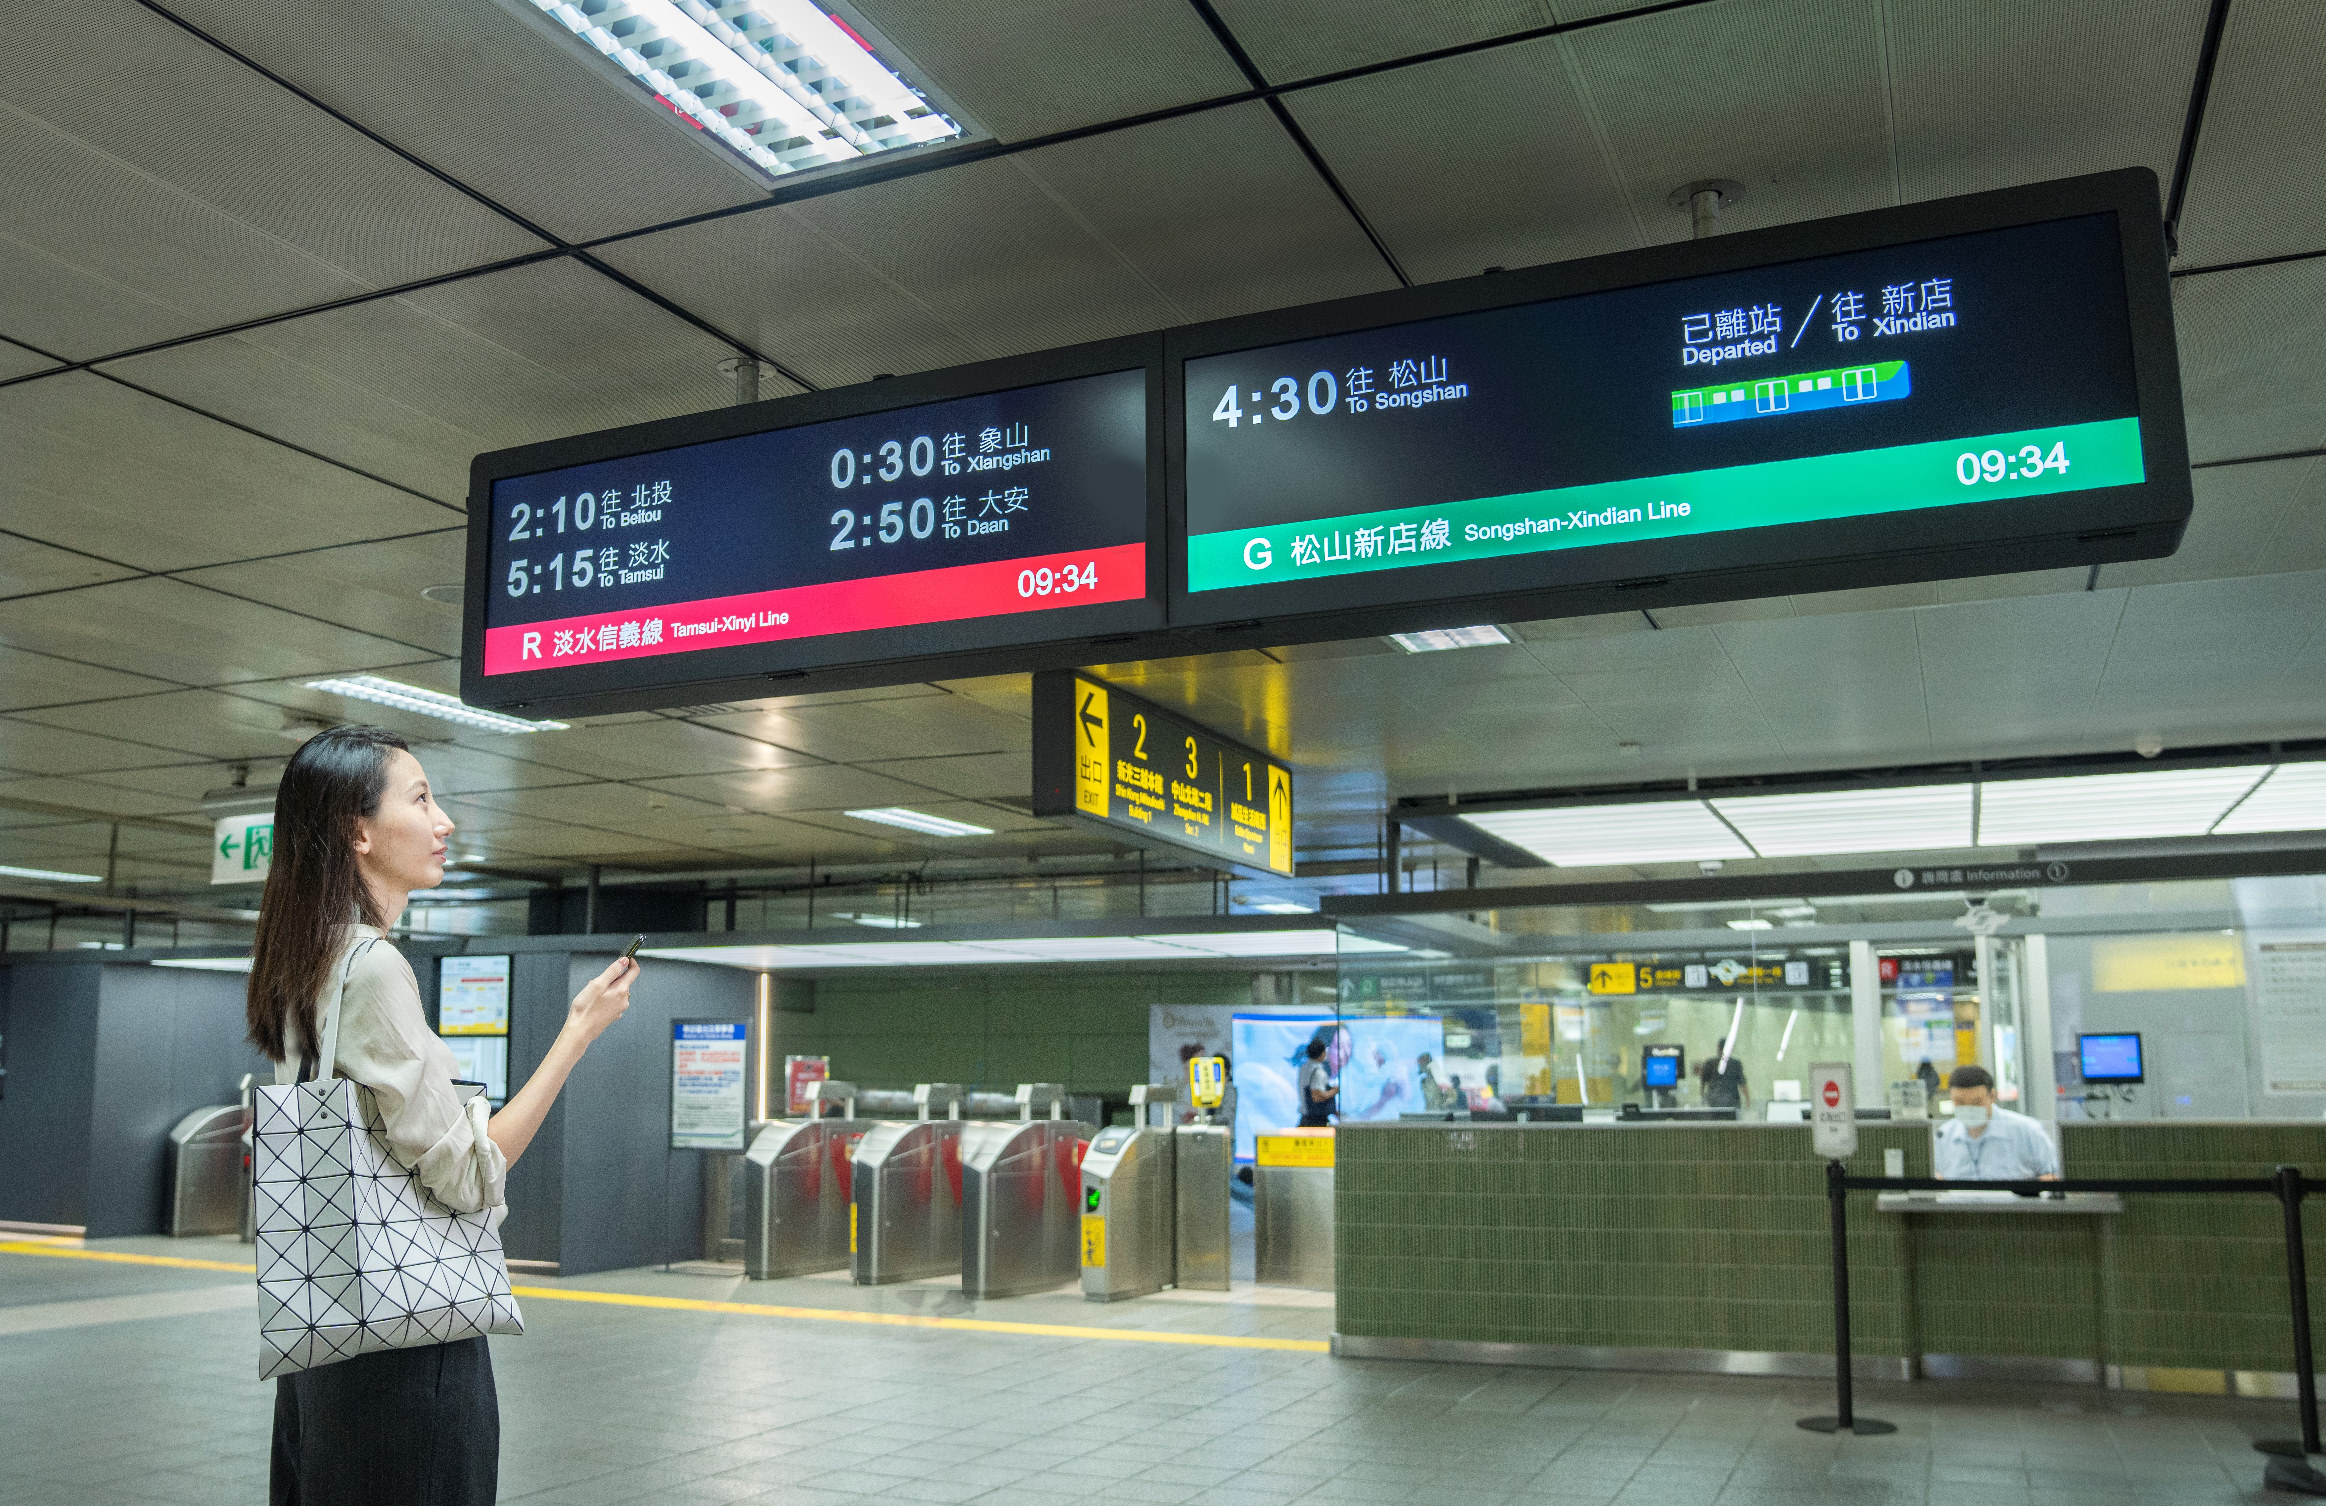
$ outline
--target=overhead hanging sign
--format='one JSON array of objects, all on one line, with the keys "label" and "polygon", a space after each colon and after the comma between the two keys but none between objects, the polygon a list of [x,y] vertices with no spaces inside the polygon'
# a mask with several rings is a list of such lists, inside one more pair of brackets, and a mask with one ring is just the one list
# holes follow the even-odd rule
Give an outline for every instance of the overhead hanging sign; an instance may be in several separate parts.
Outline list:
[{"label": "overhead hanging sign", "polygon": [[211,884],[218,885],[264,882],[270,872],[274,815],[271,811],[237,814],[219,818],[215,821],[211,847]]},{"label": "overhead hanging sign", "polygon": [[696,415],[478,457],[473,470],[462,694],[471,705],[569,709],[774,693],[765,682],[844,666],[885,665],[872,679],[929,678],[894,667],[921,658],[974,669],[977,653],[1007,653],[996,665],[1018,669],[1032,647],[1160,627],[1160,455],[1150,416],[1159,388],[1160,341],[1148,336]]},{"label": "overhead hanging sign", "polygon": [[1174,431],[1186,459],[1175,484],[1174,626],[1356,613],[1317,632],[1432,625],[2164,555],[2176,547],[2192,502],[2155,180],[2131,170],[1232,320],[1172,333]]},{"label": "overhead hanging sign", "polygon": [[1082,818],[1132,838],[1194,852],[1216,866],[1289,876],[1293,873],[1293,778],[1290,769],[1265,754],[1101,680],[1070,673],[1037,674],[1034,684],[1033,814]]}]

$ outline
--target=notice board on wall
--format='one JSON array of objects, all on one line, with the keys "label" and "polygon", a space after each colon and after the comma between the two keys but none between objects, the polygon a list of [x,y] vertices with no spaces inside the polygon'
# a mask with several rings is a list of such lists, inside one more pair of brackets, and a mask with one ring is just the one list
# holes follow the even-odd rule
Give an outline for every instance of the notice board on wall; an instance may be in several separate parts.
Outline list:
[{"label": "notice board on wall", "polygon": [[748,1093],[750,1054],[749,1023],[742,1020],[677,1020],[672,1022],[670,1117],[670,1148],[738,1152],[745,1149],[749,1118]]}]

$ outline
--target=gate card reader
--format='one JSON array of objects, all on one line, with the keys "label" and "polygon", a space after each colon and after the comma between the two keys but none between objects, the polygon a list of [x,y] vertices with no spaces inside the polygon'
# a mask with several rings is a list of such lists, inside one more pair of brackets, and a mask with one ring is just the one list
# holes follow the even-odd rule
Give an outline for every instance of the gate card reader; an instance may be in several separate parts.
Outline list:
[{"label": "gate card reader", "polygon": [[[1129,1092],[1135,1124],[1102,1130],[1082,1160],[1079,1265],[1085,1299],[1103,1302],[1150,1294],[1175,1283],[1175,1162],[1171,1088],[1141,1083]],[[1164,1123],[1151,1123],[1156,1108],[1166,1115]]]}]

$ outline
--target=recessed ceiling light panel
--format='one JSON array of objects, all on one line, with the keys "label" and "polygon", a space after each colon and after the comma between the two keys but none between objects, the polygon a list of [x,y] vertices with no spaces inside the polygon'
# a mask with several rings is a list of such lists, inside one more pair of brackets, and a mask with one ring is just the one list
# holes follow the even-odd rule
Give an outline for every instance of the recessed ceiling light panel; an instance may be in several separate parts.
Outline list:
[{"label": "recessed ceiling light panel", "polygon": [[948,836],[990,835],[993,829],[900,807],[847,810],[844,814],[855,819],[901,828],[929,835]]},{"label": "recessed ceiling light panel", "polygon": [[306,682],[309,688],[425,715],[479,730],[511,734],[568,730],[569,724],[552,721],[533,721],[464,705],[457,697],[371,675],[359,675]]},{"label": "recessed ceiling light panel", "polygon": [[1765,857],[1957,848],[1972,845],[1972,785],[1964,784],[1717,799],[1708,802]]},{"label": "recessed ceiling light panel", "polygon": [[6,865],[0,865],[0,878],[14,878],[44,882],[77,884],[102,882],[102,876],[89,874]]},{"label": "recessed ceiling light panel", "polygon": [[1982,785],[1978,845],[1996,845],[2123,840],[2204,835],[2268,772],[2264,765],[2224,768],[2179,769],[1989,782]]},{"label": "recessed ceiling light panel", "polygon": [[965,135],[968,129],[900,71],[900,58],[868,39],[865,28],[807,0],[529,0],[531,6],[593,50],[666,109],[771,179]]},{"label": "recessed ceiling light panel", "polygon": [[1477,646],[1489,646],[1509,643],[1511,639],[1503,629],[1490,624],[1465,627],[1390,634],[1390,640],[1407,653],[1435,652]]},{"label": "recessed ceiling light panel", "polygon": [[1753,857],[1754,851],[1700,801],[1688,800],[1485,813],[1465,816],[1470,824],[1551,864],[1574,867]]},{"label": "recessed ceiling light panel", "polygon": [[2245,800],[2224,816],[2212,830],[2218,834],[2237,834],[2326,830],[2326,761],[2280,765]]}]

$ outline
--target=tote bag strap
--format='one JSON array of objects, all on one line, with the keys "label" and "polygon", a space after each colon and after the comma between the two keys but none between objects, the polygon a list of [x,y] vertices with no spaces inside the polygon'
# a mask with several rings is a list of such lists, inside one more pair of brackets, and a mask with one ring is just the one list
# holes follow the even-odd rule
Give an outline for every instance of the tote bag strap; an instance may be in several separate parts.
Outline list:
[{"label": "tote bag strap", "polygon": [[349,947],[339,986],[334,992],[319,1022],[321,1037],[318,1059],[302,1063],[298,1081],[328,1081],[334,1074],[340,1019],[340,1007],[356,958],[376,942],[377,938],[365,938]]}]

